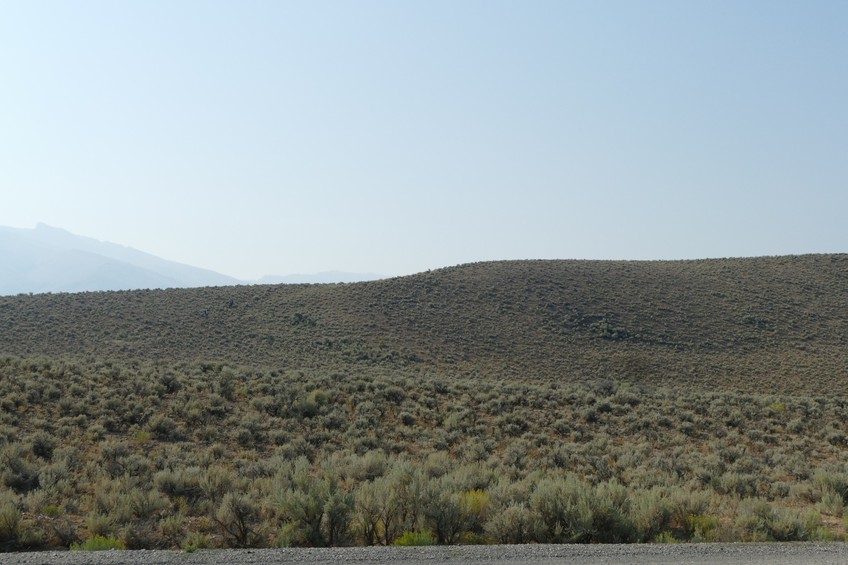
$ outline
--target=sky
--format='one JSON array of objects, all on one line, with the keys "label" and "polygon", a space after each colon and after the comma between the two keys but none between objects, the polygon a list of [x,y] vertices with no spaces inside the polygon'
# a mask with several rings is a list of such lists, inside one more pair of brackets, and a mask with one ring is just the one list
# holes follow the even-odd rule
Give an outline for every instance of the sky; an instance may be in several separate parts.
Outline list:
[{"label": "sky", "polygon": [[666,0],[577,0],[263,1],[161,0],[89,1],[0,0],[0,225],[30,229],[39,222],[244,279],[335,270],[397,276],[468,262],[507,259],[668,259],[848,252],[848,3],[843,0]]}]

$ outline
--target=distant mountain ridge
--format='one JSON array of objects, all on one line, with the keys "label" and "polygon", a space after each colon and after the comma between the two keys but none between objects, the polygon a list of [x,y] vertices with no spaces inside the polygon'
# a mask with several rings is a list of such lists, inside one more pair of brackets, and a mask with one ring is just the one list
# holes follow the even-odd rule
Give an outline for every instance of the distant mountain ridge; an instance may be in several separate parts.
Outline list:
[{"label": "distant mountain ridge", "polygon": [[213,271],[163,259],[133,248],[78,235],[40,222],[33,230],[0,226],[0,295],[12,295],[26,293],[71,292],[205,287],[277,282],[284,283],[299,282],[352,282],[362,280],[371,280],[377,276],[333,272],[316,275],[295,275],[288,277],[266,277],[258,281],[245,281]]}]

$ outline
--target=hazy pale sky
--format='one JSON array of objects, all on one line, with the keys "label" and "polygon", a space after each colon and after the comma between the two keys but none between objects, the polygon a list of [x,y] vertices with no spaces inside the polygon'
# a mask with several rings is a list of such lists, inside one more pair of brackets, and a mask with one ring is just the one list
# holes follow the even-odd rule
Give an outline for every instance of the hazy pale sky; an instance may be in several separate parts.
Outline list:
[{"label": "hazy pale sky", "polygon": [[668,259],[848,251],[848,2],[843,0],[477,1],[74,1],[0,0],[0,225],[29,228],[39,222],[242,278],[335,270],[398,275],[478,260],[531,258]]}]

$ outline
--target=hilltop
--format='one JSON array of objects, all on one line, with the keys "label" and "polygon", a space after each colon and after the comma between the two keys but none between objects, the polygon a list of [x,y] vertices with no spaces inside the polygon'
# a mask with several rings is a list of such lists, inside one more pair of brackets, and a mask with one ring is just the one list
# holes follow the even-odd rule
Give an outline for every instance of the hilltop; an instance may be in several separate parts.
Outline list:
[{"label": "hilltop", "polygon": [[399,278],[348,284],[235,286],[0,297],[0,354],[87,357],[115,360],[208,360],[281,369],[415,366],[444,371],[556,381],[609,378],[656,384],[685,384],[716,388],[784,392],[848,391],[845,348],[848,343],[848,255],[799,256],[681,261],[506,261],[462,265]]}]

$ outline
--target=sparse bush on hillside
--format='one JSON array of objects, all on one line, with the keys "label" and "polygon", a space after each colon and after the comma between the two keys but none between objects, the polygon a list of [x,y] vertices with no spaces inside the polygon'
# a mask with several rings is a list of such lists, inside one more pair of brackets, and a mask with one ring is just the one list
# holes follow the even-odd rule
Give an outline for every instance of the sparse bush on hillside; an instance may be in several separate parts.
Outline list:
[{"label": "sparse bush on hillside", "polygon": [[402,546],[429,546],[437,544],[437,540],[433,533],[425,529],[424,531],[416,532],[409,531],[404,533],[394,541],[393,545]]},{"label": "sparse bush on hillside", "polygon": [[0,449],[0,477],[2,484],[18,493],[26,493],[38,487],[39,481],[37,464],[31,460],[29,453],[20,443],[10,443]]},{"label": "sparse bush on hillside", "polygon": [[258,526],[259,510],[256,504],[245,494],[233,492],[229,492],[224,497],[213,519],[217,524],[223,537],[223,542],[226,547],[248,547],[257,542],[260,537]]},{"label": "sparse bush on hillside", "polygon": [[524,502],[515,503],[513,502],[498,512],[494,513],[485,524],[485,533],[498,543],[511,544],[523,544],[537,541],[542,538],[544,526],[539,515],[527,507]]},{"label": "sparse bush on hillside", "polygon": [[80,543],[75,543],[71,544],[70,549],[74,551],[92,551],[115,550],[123,550],[127,548],[120,540],[113,536],[107,536],[95,535]]},{"label": "sparse bush on hillside", "polygon": [[18,498],[9,491],[3,490],[0,493],[0,550],[12,550],[16,549],[21,533],[20,529],[21,523],[21,513],[18,507]]},{"label": "sparse bush on hillside", "polygon": [[[17,408],[0,428],[0,490],[13,498],[19,532],[34,532],[29,542],[18,535],[13,548],[69,545],[94,536],[113,536],[127,547],[306,545],[394,544],[400,538],[429,532],[438,543],[650,542],[659,538],[698,541],[757,539],[827,539],[844,537],[845,525],[833,525],[845,506],[844,447],[827,439],[830,431],[844,428],[844,402],[837,397],[776,396],[671,388],[612,380],[572,382],[563,379],[483,380],[475,375],[424,374],[413,368],[398,372],[374,368],[340,374],[323,370],[279,371],[209,364],[107,365],[52,361],[0,360],[0,401]],[[115,429],[92,434],[89,428],[113,413],[114,402],[94,400],[100,390],[110,400],[114,390],[132,399],[134,413],[149,415],[130,425],[121,415]],[[82,399],[86,415],[63,416],[62,400]],[[162,388],[161,375],[170,375],[181,384],[170,393]],[[63,383],[71,372],[82,393]],[[232,386],[219,387],[224,372]],[[68,435],[53,443],[60,429]]]},{"label": "sparse bush on hillside", "polygon": [[787,508],[775,508],[766,502],[758,499],[749,499],[743,504],[735,524],[743,531],[746,538],[752,541],[810,541],[816,539],[816,534],[821,525],[821,518],[817,513],[810,511],[799,511]]}]

